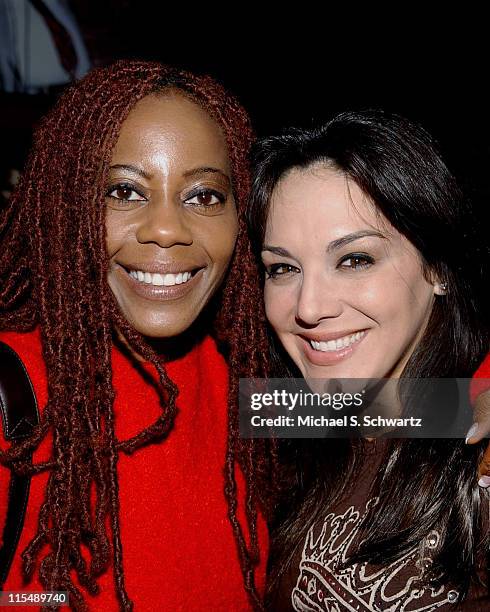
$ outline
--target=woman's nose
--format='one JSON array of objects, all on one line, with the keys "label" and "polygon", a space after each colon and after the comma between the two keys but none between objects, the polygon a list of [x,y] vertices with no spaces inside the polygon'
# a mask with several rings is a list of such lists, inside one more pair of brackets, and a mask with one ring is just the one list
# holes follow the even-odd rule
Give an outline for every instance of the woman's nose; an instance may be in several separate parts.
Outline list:
[{"label": "woman's nose", "polygon": [[296,319],[298,324],[309,327],[313,327],[325,319],[335,318],[341,315],[343,308],[339,288],[336,284],[322,275],[319,277],[305,275],[298,295],[296,311]]},{"label": "woman's nose", "polygon": [[189,245],[193,242],[192,232],[185,217],[185,212],[180,204],[165,197],[159,197],[153,199],[145,209],[141,222],[136,231],[136,237],[139,243],[155,243],[164,248],[168,248],[176,244]]}]

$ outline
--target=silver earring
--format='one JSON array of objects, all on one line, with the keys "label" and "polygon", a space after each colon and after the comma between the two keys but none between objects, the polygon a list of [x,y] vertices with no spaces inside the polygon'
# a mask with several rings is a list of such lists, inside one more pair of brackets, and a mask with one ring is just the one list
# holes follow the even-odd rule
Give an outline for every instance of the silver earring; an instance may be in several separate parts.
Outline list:
[{"label": "silver earring", "polygon": [[435,286],[435,293],[438,295],[444,295],[447,293],[448,287],[448,283],[446,282],[440,282],[442,283],[437,283]]}]

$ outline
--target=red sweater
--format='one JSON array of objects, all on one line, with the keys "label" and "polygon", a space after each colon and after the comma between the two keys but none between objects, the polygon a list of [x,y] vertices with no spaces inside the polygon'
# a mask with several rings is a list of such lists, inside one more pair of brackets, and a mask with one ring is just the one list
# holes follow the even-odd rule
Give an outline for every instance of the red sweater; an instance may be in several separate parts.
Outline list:
[{"label": "red sweater", "polygon": [[[179,410],[173,430],[165,442],[141,449],[131,456],[121,454],[118,465],[120,493],[120,516],[126,589],[137,610],[238,612],[251,609],[244,588],[235,542],[227,514],[223,473],[227,426],[227,368],[212,339],[208,337],[187,355],[166,365],[167,370],[180,391],[177,402]],[[157,395],[122,354],[113,349],[113,383],[116,391],[115,408],[116,433],[120,440],[130,437],[152,422],[160,412]],[[22,587],[20,555],[35,533],[38,512],[43,499],[47,473],[32,477],[28,509],[18,549],[4,590],[43,591],[36,575],[27,587]],[[0,339],[16,350],[27,367],[41,408],[47,401],[47,385],[38,332],[24,334],[0,333]],[[111,569],[99,579],[101,593],[93,599],[86,595],[90,608],[99,611],[118,610]],[[0,525],[4,524],[8,477],[8,470],[0,465]],[[34,456],[35,462],[48,459],[51,440],[45,440]],[[262,520],[259,526],[263,562],[266,555],[266,527]],[[241,499],[240,517],[243,525],[243,476],[236,473]],[[264,581],[264,562],[257,576],[261,588]],[[146,365],[147,370],[156,378],[154,366]]]}]

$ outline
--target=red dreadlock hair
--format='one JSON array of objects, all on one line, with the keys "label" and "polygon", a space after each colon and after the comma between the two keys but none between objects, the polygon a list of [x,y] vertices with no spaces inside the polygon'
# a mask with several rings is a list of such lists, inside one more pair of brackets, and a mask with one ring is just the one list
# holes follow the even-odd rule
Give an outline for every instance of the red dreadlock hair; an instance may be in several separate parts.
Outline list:
[{"label": "red dreadlock hair", "polygon": [[[230,365],[229,433],[225,466],[225,491],[245,584],[254,607],[262,608],[254,583],[254,567],[258,561],[257,538],[257,478],[268,472],[266,442],[255,444],[239,439],[237,405],[239,376],[265,376],[267,344],[257,271],[247,234],[243,211],[249,188],[248,154],[253,136],[247,115],[239,103],[211,79],[149,62],[121,61],[107,68],[97,69],[67,90],[36,131],[33,147],[20,183],[0,219],[0,329],[27,331],[39,324],[48,379],[48,401],[40,424],[28,439],[0,453],[0,462],[22,473],[50,470],[45,499],[39,512],[37,535],[22,554],[26,579],[32,577],[42,547],[47,543],[50,549],[39,564],[40,579],[46,590],[68,590],[73,609],[86,609],[86,600],[69,575],[74,570],[80,583],[90,595],[98,593],[97,577],[109,569],[112,554],[117,595],[122,610],[132,610],[132,603],[125,590],[119,522],[119,504],[116,466],[119,451],[129,454],[146,445],[162,441],[173,426],[177,390],[151,346],[122,316],[107,283],[108,259],[106,252],[104,190],[110,158],[122,124],[137,101],[150,94],[169,89],[178,90],[205,109],[222,128],[227,143],[239,216],[237,245],[216,325],[227,345]],[[116,327],[131,348],[156,366],[166,403],[159,418],[150,426],[129,440],[117,441],[114,430],[111,346]],[[249,544],[238,520],[235,468],[238,459],[247,481],[246,503]],[[51,461],[30,466],[30,456],[50,430],[54,436]],[[90,567],[81,555],[82,544],[90,549]],[[238,338],[248,338],[247,354]],[[106,533],[106,516],[110,516],[111,534]],[[89,494],[93,487],[96,492],[94,508]]]}]

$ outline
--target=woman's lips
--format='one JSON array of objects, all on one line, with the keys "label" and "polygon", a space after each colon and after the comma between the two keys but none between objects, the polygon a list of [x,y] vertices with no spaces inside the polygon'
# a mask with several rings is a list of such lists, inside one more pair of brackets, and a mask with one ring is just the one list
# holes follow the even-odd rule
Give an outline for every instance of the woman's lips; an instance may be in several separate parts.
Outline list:
[{"label": "woman's lips", "polygon": [[205,268],[201,268],[196,271],[192,271],[192,277],[184,283],[167,286],[165,285],[157,285],[139,280],[130,275],[130,271],[120,265],[117,265],[117,274],[136,295],[145,299],[156,301],[167,301],[180,299],[192,291],[199,283],[203,276]]},{"label": "woman's lips", "polygon": [[[299,336],[302,344],[303,351],[308,361],[314,365],[323,366],[336,364],[345,359],[349,358],[355,351],[367,335],[368,331],[364,329],[354,332],[342,337],[337,335],[337,340],[316,341],[323,348],[327,348],[330,350],[317,350],[311,345],[312,339],[304,336]],[[332,342],[340,341],[343,338],[348,338],[349,344],[335,349],[332,348]]]}]

